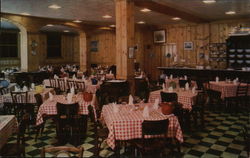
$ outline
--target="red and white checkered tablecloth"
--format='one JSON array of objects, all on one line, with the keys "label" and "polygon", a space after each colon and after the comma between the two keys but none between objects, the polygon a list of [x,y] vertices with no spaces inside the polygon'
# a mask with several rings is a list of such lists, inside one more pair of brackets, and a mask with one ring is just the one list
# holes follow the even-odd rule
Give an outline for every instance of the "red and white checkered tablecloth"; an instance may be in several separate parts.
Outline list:
[{"label": "red and white checkered tablecloth", "polygon": [[115,79],[114,74],[106,74],[105,77],[107,79]]},{"label": "red and white checkered tablecloth", "polygon": [[[52,88],[45,88],[42,93],[40,93],[42,96],[43,101],[47,99],[49,95],[49,93],[50,91],[53,95],[54,93],[54,89]],[[10,93],[3,95],[0,96],[0,104],[4,102],[12,102],[12,97]],[[28,103],[36,103],[35,94],[37,94],[37,92],[35,91],[29,91],[28,94]]]},{"label": "red and white checkered tablecloth", "polygon": [[[196,104],[195,103],[195,99],[197,95],[197,93],[192,93],[192,91],[190,90],[186,91],[176,91],[178,98],[178,102],[182,104],[183,105],[182,108],[185,109],[192,110],[192,105]],[[160,92],[163,90],[156,90],[158,91],[154,91],[150,92],[149,98],[149,102],[154,103],[156,98],[160,98],[159,99],[161,103],[161,97]]]},{"label": "red and white checkered tablecloth", "polygon": [[[211,91],[212,90],[213,90],[221,92],[221,98],[223,99],[229,97],[234,97],[236,96],[237,88],[238,84],[228,83],[224,81],[214,82],[216,81],[210,81],[209,83]],[[250,86],[249,84],[248,91],[248,95],[250,95]],[[241,84],[243,86],[244,84],[245,83]]]},{"label": "red and white checkered tablecloth", "polygon": [[[179,80],[186,80],[183,78],[174,78],[172,79],[165,79],[165,84],[166,88],[168,88],[171,82],[175,82],[177,88],[178,86],[179,88]],[[192,84],[188,86],[192,87],[197,87],[197,85],[196,81],[193,81],[192,79],[191,83]]]},{"label": "red and white checkered tablecloth", "polygon": [[18,128],[18,123],[16,118],[15,115],[0,115],[0,149],[2,148],[7,141],[8,139],[12,134],[13,133],[17,132]]},{"label": "red and white checkered tablecloth", "polygon": [[[115,140],[127,140],[139,138],[142,138],[142,122],[145,120],[158,120],[169,119],[168,133],[168,137],[172,137],[175,138],[182,143],[183,141],[183,137],[181,128],[178,121],[177,117],[173,115],[165,115],[161,114],[160,109],[156,110],[152,110],[152,103],[143,103],[138,110],[133,110],[133,106],[129,105],[117,105],[119,108],[119,112],[115,113],[113,112],[112,105],[110,104],[103,107],[101,116],[106,124],[109,130],[109,134],[107,139],[107,143],[110,147],[114,149],[115,147]],[[144,118],[142,112],[143,114],[143,110],[142,110],[144,106],[149,106],[150,111],[150,115],[148,118]]]},{"label": "red and white checkered tablecloth", "polygon": [[[100,83],[101,84],[99,81],[97,85],[92,85],[91,81],[89,80],[86,81],[85,79],[85,81],[81,79],[75,79],[75,81],[82,81],[80,82],[84,81],[85,83],[85,91],[91,93],[95,94],[96,92],[100,87]],[[50,83],[49,79],[45,79],[43,82],[44,85],[48,87],[51,86]],[[57,81],[56,83],[56,87],[59,88],[58,83]],[[65,84],[66,88],[68,87],[67,81]],[[74,79],[70,79],[68,80],[72,80]]]},{"label": "red and white checkered tablecloth", "polygon": [[[65,96],[61,95],[54,95],[53,97],[53,101],[50,101],[49,99],[44,102],[39,108],[36,120],[36,125],[41,125],[39,124],[43,123],[43,115],[55,115],[57,114],[57,110],[56,106],[57,102],[65,104],[67,104],[67,99],[66,101]],[[82,95],[77,95],[75,99],[73,99],[74,102],[78,102],[79,104],[79,114],[83,115],[87,115],[88,113],[88,105],[92,104],[90,103],[92,102],[85,102]]]}]

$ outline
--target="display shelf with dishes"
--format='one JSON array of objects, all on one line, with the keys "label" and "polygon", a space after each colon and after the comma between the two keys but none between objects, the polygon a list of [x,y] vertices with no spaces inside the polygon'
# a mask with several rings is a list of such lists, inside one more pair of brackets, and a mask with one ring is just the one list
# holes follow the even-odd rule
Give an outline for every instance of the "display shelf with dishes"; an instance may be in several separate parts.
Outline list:
[{"label": "display shelf with dishes", "polygon": [[[209,57],[210,65],[211,65],[215,68],[225,68],[222,66],[226,64],[223,63],[226,63],[226,56],[227,58],[226,49],[226,43],[210,43],[209,46]],[[235,50],[230,50],[233,52],[235,52]]]},{"label": "display shelf with dishes", "polygon": [[231,36],[226,40],[227,46],[227,67],[230,68],[237,69],[241,69],[244,67],[250,67],[250,35],[246,35],[244,36]]}]

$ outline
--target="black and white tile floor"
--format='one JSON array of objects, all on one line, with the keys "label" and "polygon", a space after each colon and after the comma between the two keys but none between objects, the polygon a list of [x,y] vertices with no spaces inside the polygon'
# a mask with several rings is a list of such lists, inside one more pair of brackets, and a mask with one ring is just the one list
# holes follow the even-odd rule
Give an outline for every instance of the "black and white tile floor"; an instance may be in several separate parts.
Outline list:
[{"label": "black and white tile floor", "polygon": [[[206,111],[205,116],[205,128],[192,128],[192,132],[184,133],[184,142],[182,145],[182,157],[187,158],[193,158],[197,157],[212,158],[220,157],[221,158],[246,158],[247,154],[244,148],[244,143],[242,133],[242,127],[249,122],[250,113],[248,112],[233,114],[227,113]],[[46,124],[43,135],[39,137],[37,141],[34,141],[35,133],[31,131],[31,133],[26,135],[26,157],[40,157],[40,149],[45,146],[55,145],[56,139],[55,126],[52,121],[47,121]],[[93,125],[89,122],[87,136],[82,145],[84,148],[84,157],[92,157],[94,150],[94,138]],[[114,153],[104,142],[103,145],[104,149],[100,153],[100,157],[115,157]],[[121,157],[131,157],[131,154],[122,151]],[[17,136],[13,135],[8,142],[15,142]],[[72,144],[65,144],[70,146]]]}]

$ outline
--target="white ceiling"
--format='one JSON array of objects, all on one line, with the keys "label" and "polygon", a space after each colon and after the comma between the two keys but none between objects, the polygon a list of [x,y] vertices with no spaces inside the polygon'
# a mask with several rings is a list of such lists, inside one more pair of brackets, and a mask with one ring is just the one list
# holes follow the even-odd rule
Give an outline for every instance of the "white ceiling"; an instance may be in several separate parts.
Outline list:
[{"label": "white ceiling", "polygon": [[[111,24],[115,23],[115,11],[114,0],[1,0],[1,12],[7,13],[18,14],[25,12],[37,17],[43,17],[61,19],[73,20],[77,19],[90,22],[97,23],[104,23]],[[211,20],[231,19],[246,18],[250,18],[250,0],[217,0],[217,3],[213,4],[205,4],[200,0],[152,0],[155,2],[172,7],[176,8],[182,11],[188,12],[206,19]],[[144,21],[148,24],[156,24],[161,25],[175,22],[169,16],[155,12],[143,13],[139,11],[141,9],[136,7],[135,16],[135,22],[140,21]],[[49,9],[48,6],[52,4],[56,4],[62,6],[62,8],[57,10]],[[229,10],[235,10],[237,14],[235,15],[225,15],[225,11]],[[106,14],[112,15],[112,19],[103,19],[102,16]]]},{"label": "white ceiling", "polygon": [[[171,6],[180,10],[187,11],[185,12],[191,13],[194,15],[200,16],[211,21],[218,20],[231,19],[246,18],[250,18],[250,0],[216,0],[216,3],[210,4],[206,4],[201,1],[203,0],[152,0],[155,2],[165,5]],[[224,13],[228,11],[234,11],[237,13],[234,15],[227,15]]]},{"label": "white ceiling", "polygon": [[41,32],[62,32],[67,30],[69,32],[65,32],[65,34],[78,34],[78,31],[70,27],[61,25],[54,25],[52,26],[45,26],[40,29]]}]

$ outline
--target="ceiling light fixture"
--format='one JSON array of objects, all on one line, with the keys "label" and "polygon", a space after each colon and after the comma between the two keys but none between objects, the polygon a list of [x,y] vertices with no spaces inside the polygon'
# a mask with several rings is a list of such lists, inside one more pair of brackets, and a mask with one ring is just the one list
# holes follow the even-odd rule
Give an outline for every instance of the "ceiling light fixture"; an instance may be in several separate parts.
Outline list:
[{"label": "ceiling light fixture", "polygon": [[109,26],[114,28],[115,26],[116,25],[111,25]]},{"label": "ceiling light fixture", "polygon": [[101,16],[106,19],[112,18],[112,16],[108,15],[103,15],[105,16]]},{"label": "ceiling light fixture", "polygon": [[173,20],[177,20],[175,21],[180,20],[182,19],[178,17],[174,17],[174,18],[171,19]]},{"label": "ceiling light fixture", "polygon": [[48,8],[53,9],[60,9],[62,7],[56,4],[54,4],[49,6],[48,7]]},{"label": "ceiling light fixture", "polygon": [[233,15],[237,13],[234,11],[228,11],[224,13],[228,15]]},{"label": "ceiling light fixture", "polygon": [[81,23],[83,21],[79,20],[74,20],[73,22],[77,23]]},{"label": "ceiling light fixture", "polygon": [[99,27],[100,30],[111,30],[111,28],[109,27]]},{"label": "ceiling light fixture", "polygon": [[144,21],[141,21],[137,22],[137,24],[145,24],[145,22]]},{"label": "ceiling light fixture", "polygon": [[26,16],[30,15],[30,14],[26,12],[22,12],[24,13],[21,13],[21,15],[26,15]]},{"label": "ceiling light fixture", "polygon": [[50,27],[55,25],[49,24],[45,25],[49,27]]},{"label": "ceiling light fixture", "polygon": [[216,2],[216,0],[203,0],[203,3],[207,4],[211,4]]},{"label": "ceiling light fixture", "polygon": [[151,10],[147,8],[144,8],[139,11],[143,12],[150,12]]},{"label": "ceiling light fixture", "polygon": [[69,30],[65,30],[62,32],[69,32]]}]

